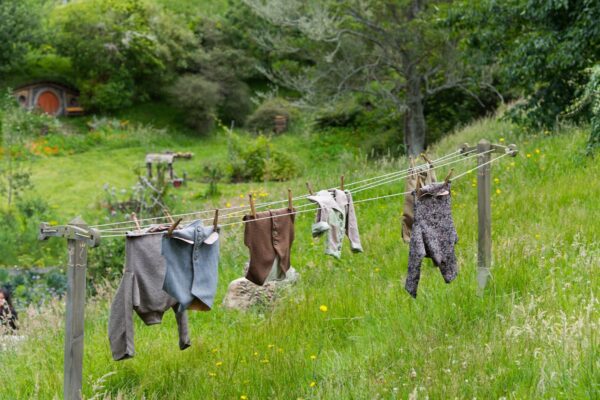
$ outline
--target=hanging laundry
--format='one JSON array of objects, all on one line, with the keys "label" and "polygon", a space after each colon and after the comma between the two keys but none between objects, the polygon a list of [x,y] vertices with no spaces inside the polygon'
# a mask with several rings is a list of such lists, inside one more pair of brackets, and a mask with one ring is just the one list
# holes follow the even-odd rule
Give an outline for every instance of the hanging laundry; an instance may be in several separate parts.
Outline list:
[{"label": "hanging laundry", "polygon": [[360,239],[357,220],[351,193],[347,191],[343,191],[335,189],[330,191],[326,190],[319,191],[314,195],[308,196],[308,200],[317,203],[319,206],[316,217],[316,221],[312,226],[312,233],[313,237],[317,237],[327,233],[326,249],[325,253],[340,259],[344,233],[349,237],[352,252],[361,252],[363,251]]},{"label": "hanging laundry", "polygon": [[402,236],[405,243],[409,243],[414,219],[414,196],[411,194],[417,187],[418,178],[423,186],[436,182],[436,175],[432,165],[423,166],[417,167],[414,158],[409,157],[409,164],[408,175],[405,181],[405,193],[410,193],[405,196],[402,220]]},{"label": "hanging laundry", "polygon": [[443,182],[430,184],[412,193],[415,197],[415,217],[410,242],[408,268],[405,289],[415,298],[420,277],[421,263],[424,257],[431,258],[440,271],[446,283],[449,283],[457,277],[458,269],[454,249],[458,239],[452,218],[451,209],[451,196],[450,183]]},{"label": "hanging laundry", "polygon": [[291,248],[294,238],[294,216],[289,209],[285,208],[256,213],[256,217],[249,215],[244,216],[245,225],[244,242],[250,252],[250,260],[246,278],[257,285],[262,285],[270,280],[284,279],[290,267],[290,258]]},{"label": "hanging laundry", "polygon": [[203,226],[202,221],[198,220],[181,229],[173,231],[171,237],[164,235],[162,239],[162,254],[166,261],[166,272],[163,286],[163,290],[179,301],[179,313],[188,308],[197,310],[208,311],[212,308],[217,287],[218,277],[219,244],[218,231],[214,231],[214,226]]},{"label": "hanging laundry", "polygon": [[176,314],[179,337],[179,346],[182,351],[191,345],[188,333],[188,321],[186,312],[177,312],[178,306],[177,300],[166,293],[162,289],[166,271],[165,261],[161,254],[162,234],[149,234],[145,232],[127,233],[125,250],[126,254],[124,274],[111,306],[108,328],[111,350],[114,360],[121,360],[133,357],[135,352],[134,345],[134,333],[133,312],[134,310],[147,326],[161,323],[164,312],[171,308]]}]

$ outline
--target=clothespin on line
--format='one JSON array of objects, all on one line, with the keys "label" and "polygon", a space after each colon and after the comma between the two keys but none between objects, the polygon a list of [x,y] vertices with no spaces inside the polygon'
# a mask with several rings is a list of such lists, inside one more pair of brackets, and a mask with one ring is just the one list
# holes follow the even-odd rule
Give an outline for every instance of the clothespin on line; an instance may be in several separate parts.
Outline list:
[{"label": "clothespin on line", "polygon": [[433,166],[433,162],[429,159],[425,153],[421,153],[421,157],[430,165],[431,168]]},{"label": "clothespin on line", "polygon": [[173,232],[182,220],[180,217],[175,223],[171,225],[167,232],[167,236],[171,237]]},{"label": "clothespin on line", "polygon": [[308,182],[306,182],[306,186],[308,191],[310,195],[314,195],[314,192],[310,183]]},{"label": "clothespin on line", "polygon": [[215,213],[213,223],[213,231],[217,231],[218,225],[218,223],[219,209],[215,209]]},{"label": "clothespin on line", "polygon": [[451,168],[449,172],[444,180],[444,181],[446,184],[450,182],[450,179],[453,173],[454,169],[455,168]]},{"label": "clothespin on line", "polygon": [[288,210],[293,212],[292,190],[288,188]]},{"label": "clothespin on line", "polygon": [[421,193],[421,189],[422,185],[420,173],[419,175],[417,172],[416,177],[415,190],[415,194],[419,197]]},{"label": "clothespin on line", "polygon": [[140,225],[139,220],[138,220],[135,212],[132,212],[131,215],[131,217],[135,224],[137,229],[137,231],[139,231],[141,230],[141,226]]},{"label": "clothespin on line", "polygon": [[251,209],[251,213],[254,218],[256,218],[256,211],[255,206],[254,199],[252,194],[249,194],[249,200]]}]

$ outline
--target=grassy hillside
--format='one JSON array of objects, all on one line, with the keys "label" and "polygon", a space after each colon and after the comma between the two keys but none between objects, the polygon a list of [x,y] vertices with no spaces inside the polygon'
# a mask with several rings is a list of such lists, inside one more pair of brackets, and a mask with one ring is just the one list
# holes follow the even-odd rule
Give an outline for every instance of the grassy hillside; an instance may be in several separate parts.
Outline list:
[{"label": "grassy hillside", "polygon": [[[84,369],[84,395],[88,398],[200,399],[298,399],[450,398],[511,399],[533,398],[600,399],[600,273],[600,180],[600,162],[581,155],[587,137],[584,131],[573,128],[556,135],[519,136],[510,124],[486,119],[442,140],[433,151],[438,156],[453,151],[463,142],[475,143],[480,138],[517,143],[521,152],[515,159],[506,157],[493,166],[493,277],[483,298],[476,296],[476,262],[477,234],[475,172],[456,181],[453,186],[453,214],[460,240],[456,249],[461,271],[456,281],[447,286],[429,262],[425,262],[417,300],[412,299],[403,289],[408,250],[401,240],[401,196],[356,205],[365,254],[351,254],[346,241],[341,261],[323,255],[323,242],[309,237],[313,213],[298,214],[292,262],[302,279],[271,308],[244,313],[225,311],[219,305],[210,313],[190,313],[192,347],[182,352],[178,351],[174,315],[167,313],[161,326],[146,327],[135,317],[136,358],[121,362],[112,362],[106,330],[113,285],[98,281],[98,295],[87,303]],[[80,211],[90,219],[100,215],[94,207],[99,187],[106,182],[123,185],[132,180],[129,171],[149,147],[161,147],[168,143],[159,141],[113,151],[99,149],[69,156],[40,159],[34,166],[37,187],[66,219]],[[1,352],[2,399],[59,397],[62,389],[63,306],[58,302],[22,315],[26,340]],[[371,163],[353,151],[352,142],[346,147],[324,137],[304,136],[278,138],[276,142],[294,150],[304,166],[304,176],[289,183],[271,183],[263,187],[271,199],[283,199],[286,187],[303,194],[306,179],[316,187],[335,186],[342,171],[348,182],[406,166],[405,159]],[[247,256],[240,226],[224,230],[216,304],[220,304],[229,282],[240,276]],[[171,139],[172,150],[188,149],[196,153],[189,170],[201,161],[225,156],[226,139],[218,135],[200,143]],[[248,190],[262,185],[224,185],[224,196],[215,202],[240,204]],[[193,196],[204,188],[198,181],[185,190],[180,211],[209,205]],[[355,200],[404,191],[402,181],[357,194]],[[471,159],[455,174],[475,165]]]}]

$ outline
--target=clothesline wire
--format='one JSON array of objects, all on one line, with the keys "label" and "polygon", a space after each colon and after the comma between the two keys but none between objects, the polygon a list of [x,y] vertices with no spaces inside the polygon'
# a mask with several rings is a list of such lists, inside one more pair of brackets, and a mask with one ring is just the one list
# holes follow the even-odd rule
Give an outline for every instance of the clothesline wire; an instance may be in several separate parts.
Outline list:
[{"label": "clothesline wire", "polygon": [[[345,187],[348,188],[358,184],[390,176],[391,175],[407,172],[410,168],[405,170],[395,171],[390,173],[345,184]],[[126,224],[129,225],[133,225],[134,221],[130,220],[125,221],[115,222],[94,225],[90,227],[94,228],[105,227]],[[214,209],[202,210],[190,213],[176,214],[172,215],[172,217],[183,217],[191,215],[198,215],[206,213],[214,213]],[[287,200],[279,200],[275,201],[255,204],[255,208],[263,208],[268,206],[287,202]],[[460,155],[460,150],[450,153],[432,161],[432,163],[438,162]],[[140,222],[166,219],[166,216],[161,216],[159,217],[153,217],[138,219],[139,224]],[[227,211],[232,211],[238,209],[249,210],[249,206],[228,207]],[[309,196],[309,194],[295,197],[292,200],[300,200]],[[427,166],[428,162],[423,164],[415,166],[415,168],[421,168]],[[329,189],[335,189],[335,187]]]},{"label": "clothesline wire", "polygon": [[[395,176],[383,179],[377,182],[372,182],[366,185],[360,186],[354,190],[350,191],[352,193],[357,193],[365,190],[370,189],[399,180],[406,178],[408,176],[416,174],[412,170],[408,173],[400,176]],[[130,226],[112,228],[100,230],[100,232],[115,233],[120,232],[124,233],[134,228],[138,229],[137,226],[133,226],[133,221]],[[461,159],[452,161],[447,161],[452,158],[447,156],[445,163],[437,163],[433,166],[428,167],[429,170],[433,170],[439,168],[461,161]],[[224,219],[239,218],[240,214],[244,213],[248,210],[246,210],[229,213],[223,216],[219,216],[219,219],[223,220]],[[297,206],[295,209],[303,208],[312,205],[312,203],[309,203]],[[464,160],[478,156],[479,154],[465,155]],[[147,224],[143,226],[140,225],[140,228],[146,228],[151,226],[153,224]],[[204,222],[208,222],[212,220],[212,218],[201,219]],[[480,154],[484,154],[485,154],[494,150],[489,150]],[[188,215],[195,215],[195,213],[191,213]]]},{"label": "clothesline wire", "polygon": [[[319,207],[317,206],[309,209],[298,211],[293,211],[288,213],[280,214],[273,216],[264,217],[234,222],[218,225],[222,228],[223,227],[244,224],[249,222],[282,217],[290,215],[302,214],[307,212],[316,211]],[[451,179],[454,181],[482,167],[498,160],[510,154],[511,153],[505,153],[503,154],[464,172]],[[410,192],[404,192],[385,195],[364,199],[354,201],[353,203],[356,204],[373,201],[381,199],[394,197],[409,194]],[[113,235],[102,236],[105,238],[116,237],[122,237],[124,234],[115,234]],[[151,233],[147,233],[144,235],[163,234],[165,232],[152,232]],[[185,223],[193,222],[193,220],[185,221]]]},{"label": "clothesline wire", "polygon": [[[411,175],[415,174],[414,169],[411,169],[411,172],[402,175],[384,179],[377,182],[358,187],[350,193],[355,193],[393,182],[394,181],[403,179]],[[138,227],[131,222],[129,226],[119,227],[100,230],[100,232],[114,233],[119,232],[126,232]],[[247,212],[247,210],[242,210],[229,213],[223,216],[218,216],[221,220],[226,219],[237,218],[242,214]],[[442,163],[437,163],[433,167],[429,166],[427,170],[432,170],[446,166],[464,160],[458,159],[460,160],[449,161]],[[305,204],[295,207],[295,209],[302,208],[312,205],[312,203]],[[465,160],[471,158],[478,156],[478,154],[474,154],[472,155],[468,155],[463,158]],[[151,226],[153,224],[145,224],[144,226],[140,225],[140,228],[146,228]],[[201,219],[204,222],[208,222],[212,220],[212,218]],[[485,154],[494,150],[489,150],[480,154]],[[190,213],[186,215],[196,215],[196,213]],[[447,160],[451,159],[447,156]]]}]

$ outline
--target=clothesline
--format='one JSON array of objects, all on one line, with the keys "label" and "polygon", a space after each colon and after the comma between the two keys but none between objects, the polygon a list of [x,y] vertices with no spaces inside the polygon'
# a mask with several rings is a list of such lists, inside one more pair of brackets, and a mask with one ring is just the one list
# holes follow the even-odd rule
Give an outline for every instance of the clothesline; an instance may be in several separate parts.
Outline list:
[{"label": "clothesline", "polygon": [[[349,191],[352,193],[356,193],[398,180],[401,180],[415,173],[414,171],[428,164],[424,164],[410,169],[409,172],[402,170],[363,180],[358,182],[378,179],[377,181],[366,184]],[[460,154],[453,153],[437,159],[435,166],[429,166],[428,169],[433,170],[478,156],[475,154],[468,155],[475,150]],[[133,221],[127,221],[128,226],[121,226],[114,228],[101,229],[100,232],[125,232],[137,227]],[[243,207],[243,210],[230,212],[224,215],[219,216],[220,219],[227,219],[236,218],[240,215],[247,212],[250,207]],[[261,208],[276,204],[287,202],[287,200],[262,203],[261,207],[255,205],[255,208]],[[196,215],[203,213],[203,211],[175,215],[179,217],[184,216]],[[293,199],[298,200],[307,198],[310,195],[302,195]],[[166,217],[155,217],[147,220],[162,219]],[[152,226],[150,224],[143,224],[140,228]],[[309,205],[308,204],[295,207],[300,209]],[[215,213],[213,209],[207,212]],[[207,218],[202,221],[208,221],[211,219]],[[447,161],[440,164],[439,161]],[[483,154],[490,152],[491,150],[484,153]]]},{"label": "clothesline", "polygon": [[[345,188],[349,188],[355,185],[392,176],[395,175],[409,172],[410,168],[407,169],[393,172],[345,184]],[[474,150],[460,154],[460,149],[430,162],[436,163],[465,155],[474,151]],[[172,217],[182,217],[192,215],[198,215],[208,213],[214,213],[214,209],[204,210],[189,213],[177,214],[172,215]],[[97,228],[125,224],[133,224],[133,221],[129,220],[125,221],[115,222],[94,225],[90,227]],[[287,202],[287,200],[279,200],[277,201],[261,203],[255,205],[256,208],[263,208],[268,206]],[[159,217],[153,217],[138,219],[138,222],[151,221],[166,219],[166,216],[161,216]],[[249,206],[238,206],[226,209],[229,211],[240,209],[248,210]],[[309,196],[309,194],[298,196],[293,198],[293,200],[300,200]],[[424,163],[414,167],[416,169],[425,167],[430,163]],[[336,186],[328,189],[329,190],[337,188]]]},{"label": "clothesline", "polygon": [[[289,213],[280,214],[274,217],[270,216],[248,220],[238,221],[218,225],[221,227],[243,224],[250,222],[286,216],[289,215],[295,215],[318,210],[318,206],[309,209],[298,211],[293,211]],[[500,159],[510,154],[511,153],[505,153],[462,173],[456,176],[452,179],[453,181],[458,179],[482,167]],[[401,192],[392,194],[379,196],[355,201],[352,203],[356,204],[394,197],[408,194],[411,192]],[[125,236],[122,234],[111,234],[103,236],[104,238],[119,237]],[[147,234],[145,235],[164,234],[164,232],[152,232]],[[192,222],[195,220],[189,220],[187,221],[182,221],[183,224]]]},{"label": "clothesline", "polygon": [[[415,174],[414,170],[418,170],[418,167],[416,167],[406,174],[405,171],[395,171],[396,176],[386,177],[378,181],[367,184],[350,191],[352,193],[356,193],[406,178],[408,176]],[[458,156],[462,157],[459,159],[451,160],[458,157],[448,155],[437,160],[441,160],[445,159],[446,162],[442,163],[436,162],[435,166],[429,166],[428,169],[433,170],[472,158],[478,156],[479,154],[475,154],[467,155],[472,152],[463,153]],[[128,226],[113,228],[103,229],[99,232],[114,233],[124,233],[136,227],[131,220]],[[248,211],[246,207],[244,210],[232,212],[219,217],[220,220],[226,219],[239,218],[240,215]],[[309,204],[300,205],[294,208],[298,209],[310,206],[313,203],[307,203]],[[269,205],[287,202],[286,200],[268,203],[263,203]],[[146,228],[151,226],[151,224],[142,225],[140,225],[140,228]],[[304,199],[308,197],[308,195],[300,196],[295,199]],[[194,213],[182,214],[187,216],[199,214],[195,211]],[[212,220],[212,218],[201,219],[204,222],[208,222]],[[480,154],[486,154],[494,150],[490,150]],[[465,156],[462,154],[468,154]],[[215,212],[213,210],[209,212]]]},{"label": "clothesline", "polygon": [[[367,185],[358,187],[358,188],[349,192],[355,193],[393,182],[397,180],[401,180],[414,173],[415,172],[404,173],[404,171],[400,171],[401,175],[395,176],[390,178],[386,178],[377,182]],[[129,226],[100,230],[100,232],[104,232],[111,233],[120,232],[124,233],[138,227],[130,220]],[[478,154],[472,154],[463,157],[460,159],[439,164],[439,163],[432,167],[427,167],[431,170],[433,170],[478,156]],[[250,209],[245,207],[244,210],[232,212],[222,216],[218,216],[220,220],[225,219],[238,218],[241,214],[245,213]],[[263,203],[269,205],[287,202],[287,200],[279,201],[268,203]],[[312,205],[312,203],[308,203],[308,204],[297,206],[296,209],[303,208]],[[198,215],[198,211],[193,213],[181,214],[187,216],[194,216]],[[306,195],[304,196],[300,196],[295,200],[304,199],[310,195]],[[151,223],[144,225],[140,225],[140,228],[150,227]],[[212,220],[212,218],[207,218],[202,221],[207,222]],[[494,150],[490,150],[481,154],[485,154]],[[415,167],[417,170],[419,167]],[[213,210],[209,212],[215,212]],[[446,158],[450,159],[451,157]]]}]

